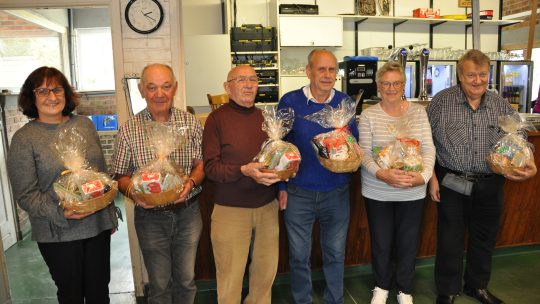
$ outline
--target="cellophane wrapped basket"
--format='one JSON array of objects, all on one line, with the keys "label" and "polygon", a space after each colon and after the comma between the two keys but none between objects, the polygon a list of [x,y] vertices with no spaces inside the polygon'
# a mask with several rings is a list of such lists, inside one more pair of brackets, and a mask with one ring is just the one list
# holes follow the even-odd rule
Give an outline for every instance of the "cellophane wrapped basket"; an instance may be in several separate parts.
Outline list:
[{"label": "cellophane wrapped basket", "polygon": [[179,149],[185,140],[185,128],[179,126],[173,123],[151,122],[145,123],[145,134],[149,148],[154,152],[155,159],[149,162],[134,173],[131,180],[134,198],[139,199],[150,205],[157,206],[163,206],[172,203],[177,200],[180,196],[186,176],[182,168],[167,158],[175,149]]},{"label": "cellophane wrapped basket", "polygon": [[516,168],[520,168],[525,166],[526,162],[532,159],[534,146],[523,138],[519,133],[520,130],[526,130],[533,131],[536,129],[530,123],[522,121],[518,114],[513,114],[499,117],[499,127],[506,133],[492,148],[487,158],[487,162],[493,172],[503,175],[510,172]]},{"label": "cellophane wrapped basket", "polygon": [[304,117],[306,119],[317,123],[326,128],[334,128],[334,130],[325,133],[319,134],[312,139],[312,144],[322,166],[331,171],[337,173],[353,172],[357,170],[361,163],[363,154],[356,140],[348,128],[349,121],[355,119],[356,109],[356,104],[352,99],[348,98],[343,100],[336,108],[326,105],[322,110]]},{"label": "cellophane wrapped basket", "polygon": [[293,174],[297,172],[301,159],[300,153],[297,147],[291,143],[286,142],[281,139],[292,129],[294,121],[294,112],[292,108],[277,109],[276,107],[268,107],[263,110],[264,121],[262,128],[268,135],[269,139],[263,143],[261,150],[253,160],[264,164],[266,166],[260,171],[276,173],[282,181],[290,178]]},{"label": "cellophane wrapped basket", "polygon": [[405,171],[420,172],[424,171],[424,165],[421,150],[421,142],[412,135],[412,127],[414,123],[414,112],[402,116],[402,117],[393,124],[389,124],[386,126],[388,130],[395,138],[395,140],[382,147],[377,146],[373,148],[373,157],[376,163],[383,169],[387,169],[391,168],[400,169]]},{"label": "cellophane wrapped basket", "polygon": [[60,201],[60,205],[63,209],[72,210],[76,213],[85,213],[98,211],[108,206],[114,199],[118,191],[117,182],[111,179],[108,174],[96,171],[90,168],[85,157],[86,145],[86,140],[81,133],[74,128],[65,128],[59,130],[54,140],[54,146],[66,169],[52,186]]}]

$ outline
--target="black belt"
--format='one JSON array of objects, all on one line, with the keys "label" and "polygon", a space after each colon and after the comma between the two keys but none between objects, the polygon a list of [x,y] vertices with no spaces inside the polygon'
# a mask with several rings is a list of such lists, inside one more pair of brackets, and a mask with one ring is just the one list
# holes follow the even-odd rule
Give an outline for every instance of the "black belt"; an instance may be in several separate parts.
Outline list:
[{"label": "black belt", "polygon": [[464,178],[468,180],[479,180],[488,179],[493,177],[497,174],[489,173],[479,173],[463,172],[455,171],[444,167],[440,167],[444,170],[448,172]]},{"label": "black belt", "polygon": [[165,211],[172,211],[184,209],[188,207],[197,201],[198,197],[198,195],[196,195],[186,200],[185,202],[173,203],[166,205],[154,207],[154,208],[146,209],[144,210],[150,211],[154,211],[158,212]]}]

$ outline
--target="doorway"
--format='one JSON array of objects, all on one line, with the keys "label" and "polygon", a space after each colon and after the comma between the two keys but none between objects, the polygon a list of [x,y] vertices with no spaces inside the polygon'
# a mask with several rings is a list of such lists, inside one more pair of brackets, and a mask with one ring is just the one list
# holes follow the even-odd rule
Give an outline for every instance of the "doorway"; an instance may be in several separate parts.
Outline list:
[{"label": "doorway", "polygon": [[[111,68],[110,75],[113,83],[108,87],[95,87],[91,73],[82,75],[74,59],[80,59],[83,54],[75,54],[74,50],[70,52],[74,31],[63,31],[61,27],[72,26],[77,23],[73,18],[76,13],[67,13],[67,7],[78,6],[71,11],[79,11],[78,15],[87,17],[85,22],[98,20],[103,21],[110,20],[109,11],[109,1],[101,0],[95,0],[96,5],[101,5],[102,9],[88,8],[88,1],[54,1],[56,6],[61,5],[65,2],[65,6],[58,8],[53,8],[42,10],[47,4],[24,0],[13,1],[7,0],[0,4],[0,14],[8,10],[11,12],[10,16],[23,18],[23,22],[28,22],[28,16],[35,16],[38,21],[34,22],[34,28],[26,28],[28,35],[37,34],[38,39],[32,42],[26,41],[24,43],[36,43],[41,46],[32,49],[42,50],[44,46],[56,46],[57,51],[41,52],[44,56],[43,61],[16,56],[24,54],[14,52],[10,62],[2,61],[3,49],[0,47],[0,64],[16,67],[19,72],[23,66],[29,70],[20,73],[25,77],[35,68],[42,65],[54,66],[63,71],[73,85],[80,91],[82,87],[86,91],[83,95],[83,103],[96,96],[101,100],[106,96],[111,96],[112,104],[111,108],[116,112],[116,105],[113,63],[104,61],[101,54],[99,60],[94,60],[94,65],[104,64]],[[110,293],[116,295],[130,293],[134,296],[134,287],[127,228],[125,223],[121,223],[120,230],[112,236],[111,247],[111,276]],[[9,115],[19,115],[13,119],[7,119],[17,125],[9,127],[10,133],[6,137],[10,137],[15,130],[25,124],[26,120],[21,113],[16,114],[17,92],[24,79],[15,81],[12,73],[7,74],[11,76],[8,80],[0,78],[0,87],[7,90],[5,101]],[[26,219],[21,221],[13,220],[14,240],[17,241],[17,234],[26,237],[13,247],[31,247],[28,252],[35,253],[36,261],[44,263],[37,248],[32,247],[36,243],[29,240],[30,225]],[[0,177],[2,202],[7,213],[14,215],[16,209],[12,198],[6,199],[5,196],[12,193],[5,190],[10,189],[8,180]],[[98,35],[103,34],[101,25],[99,30],[80,20],[79,33],[89,39],[93,39]],[[16,268],[18,275],[25,272],[32,277],[32,268]],[[0,154],[0,168],[4,174],[5,160],[4,156]],[[6,261],[8,269],[12,270],[10,265],[11,257],[9,251]],[[1,274],[5,279],[7,272],[2,264],[0,267]],[[84,111],[92,110],[87,101],[84,105]],[[14,39],[10,42],[16,46],[21,40]],[[100,11],[104,11],[107,15],[101,16],[95,14]],[[18,265],[27,266],[32,264],[27,261]],[[7,249],[11,245],[6,241],[3,249]],[[31,8],[32,4],[41,6],[41,8]],[[6,31],[0,29],[0,38]],[[52,284],[49,288],[55,291],[56,287]],[[116,9],[118,4],[110,4]],[[7,211],[8,206],[12,208],[11,212]],[[51,279],[47,269],[46,275]],[[3,218],[0,209],[0,220]],[[19,4],[24,9],[18,9]],[[4,226],[1,232],[4,236]],[[38,18],[41,14],[45,18]],[[22,223],[17,226],[18,221]],[[14,37],[21,37],[19,34]],[[103,44],[98,45],[103,48]],[[5,282],[0,279],[0,283]],[[122,303],[131,303],[123,301]]]}]

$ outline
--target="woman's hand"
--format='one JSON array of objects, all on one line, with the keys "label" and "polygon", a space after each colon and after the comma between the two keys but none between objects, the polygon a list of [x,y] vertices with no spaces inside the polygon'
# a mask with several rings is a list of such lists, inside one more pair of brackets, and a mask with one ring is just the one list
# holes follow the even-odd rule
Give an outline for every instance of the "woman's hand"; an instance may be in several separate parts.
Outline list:
[{"label": "woman's hand", "polygon": [[376,172],[376,177],[389,185],[393,187],[400,188],[409,188],[414,186],[415,180],[414,175],[410,174],[412,172],[408,172],[398,169],[381,169]]},{"label": "woman's hand", "polygon": [[95,213],[94,211],[90,212],[82,213],[76,213],[75,211],[71,210],[64,209],[63,214],[64,212],[64,217],[67,219],[72,219],[79,220],[87,217]]}]

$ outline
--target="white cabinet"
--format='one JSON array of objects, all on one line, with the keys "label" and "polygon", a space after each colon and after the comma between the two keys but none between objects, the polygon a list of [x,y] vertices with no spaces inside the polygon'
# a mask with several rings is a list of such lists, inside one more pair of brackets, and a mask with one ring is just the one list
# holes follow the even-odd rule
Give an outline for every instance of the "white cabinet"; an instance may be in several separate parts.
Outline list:
[{"label": "white cabinet", "polygon": [[279,20],[279,24],[280,46],[343,46],[343,19],[339,16],[288,16],[280,15]]}]

